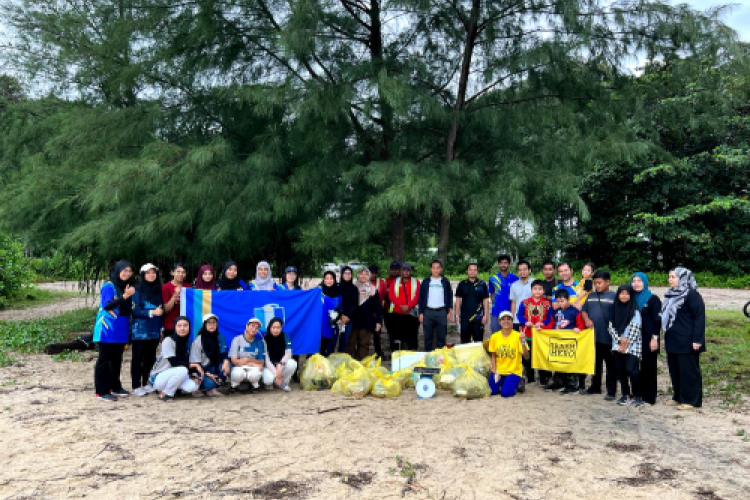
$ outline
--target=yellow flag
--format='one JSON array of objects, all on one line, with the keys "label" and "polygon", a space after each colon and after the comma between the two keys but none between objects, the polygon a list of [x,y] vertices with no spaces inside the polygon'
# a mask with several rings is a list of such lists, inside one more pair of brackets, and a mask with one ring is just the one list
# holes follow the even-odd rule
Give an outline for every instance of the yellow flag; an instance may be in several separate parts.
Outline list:
[{"label": "yellow flag", "polygon": [[586,329],[576,333],[572,330],[541,330],[533,329],[532,352],[532,368],[557,372],[585,374],[594,374],[595,360],[595,338],[593,329]]}]

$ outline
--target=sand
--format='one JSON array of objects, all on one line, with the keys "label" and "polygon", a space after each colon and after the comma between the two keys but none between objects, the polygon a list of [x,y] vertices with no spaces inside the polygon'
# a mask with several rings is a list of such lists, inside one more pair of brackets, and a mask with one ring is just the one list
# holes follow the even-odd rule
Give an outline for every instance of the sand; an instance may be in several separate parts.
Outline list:
[{"label": "sand", "polygon": [[[198,399],[180,395],[173,403],[163,403],[153,395],[140,398],[132,396],[114,404],[94,400],[92,375],[95,353],[87,351],[84,362],[55,361],[45,356],[24,356],[23,365],[0,369],[0,445],[5,451],[0,459],[0,499],[114,498],[125,499],[311,498],[330,499],[363,498],[565,500],[668,499],[747,499],[750,486],[750,444],[737,435],[740,428],[750,430],[750,416],[721,409],[715,399],[697,412],[683,413],[664,405],[665,395],[655,407],[620,407],[597,396],[563,396],[534,387],[513,399],[490,398],[465,402],[439,390],[436,399],[418,401],[412,388],[398,398],[381,400],[369,396],[359,400],[325,392],[304,392],[294,383],[292,393],[277,391]],[[123,381],[127,387],[129,361],[126,353]],[[667,387],[667,376],[661,374],[661,388]]]}]

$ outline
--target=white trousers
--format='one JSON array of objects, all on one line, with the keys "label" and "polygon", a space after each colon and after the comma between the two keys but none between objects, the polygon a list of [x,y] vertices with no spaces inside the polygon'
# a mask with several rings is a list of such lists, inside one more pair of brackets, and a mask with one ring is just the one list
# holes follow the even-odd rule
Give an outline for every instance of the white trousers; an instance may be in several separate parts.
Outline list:
[{"label": "white trousers", "polygon": [[[297,368],[297,364],[295,360],[289,359],[285,365],[282,365],[282,376],[283,382],[288,386],[291,380],[291,379]],[[275,379],[275,375],[267,367],[263,369],[263,383],[266,385],[272,385]]]},{"label": "white trousers", "polygon": [[155,379],[153,386],[157,391],[162,392],[169,396],[173,397],[178,389],[190,393],[195,392],[199,387],[194,381],[189,378],[188,369],[184,367],[172,367],[158,374]]},{"label": "white trousers", "polygon": [[247,379],[255,388],[259,388],[259,382],[262,375],[261,369],[255,366],[240,366],[231,368],[230,379],[232,388],[235,388]]}]

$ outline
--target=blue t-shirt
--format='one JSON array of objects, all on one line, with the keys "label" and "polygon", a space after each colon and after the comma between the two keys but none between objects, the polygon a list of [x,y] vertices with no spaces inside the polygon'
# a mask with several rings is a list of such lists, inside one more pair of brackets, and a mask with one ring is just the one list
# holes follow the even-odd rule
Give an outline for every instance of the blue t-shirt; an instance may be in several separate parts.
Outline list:
[{"label": "blue t-shirt", "polygon": [[513,283],[519,280],[519,277],[511,273],[504,277],[499,272],[489,278],[489,295],[493,297],[493,303],[491,313],[492,316],[497,316],[504,311],[510,311],[510,289]]},{"label": "blue t-shirt", "polygon": [[570,306],[566,309],[557,309],[552,316],[554,321],[554,329],[569,329],[571,330],[577,328],[577,320],[580,312],[577,308]]},{"label": "blue t-shirt", "polygon": [[558,290],[563,289],[567,290],[570,296],[569,301],[570,299],[571,305],[577,301],[577,295],[576,288],[578,285],[578,281],[574,281],[572,285],[566,285],[561,283],[554,287],[553,292],[553,296],[550,302],[557,302],[554,296],[554,292]]}]

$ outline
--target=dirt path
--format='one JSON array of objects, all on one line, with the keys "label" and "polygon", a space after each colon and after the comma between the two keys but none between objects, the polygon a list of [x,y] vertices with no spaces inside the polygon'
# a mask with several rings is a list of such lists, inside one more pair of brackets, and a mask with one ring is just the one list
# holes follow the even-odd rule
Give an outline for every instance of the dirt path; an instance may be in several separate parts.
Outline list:
[{"label": "dirt path", "polygon": [[[440,390],[436,399],[419,401],[411,389],[394,399],[348,399],[330,392],[301,392],[296,384],[289,395],[278,391],[236,395],[219,399],[180,397],[168,405],[151,396],[108,403],[94,401],[92,383],[94,353],[87,353],[85,362],[56,362],[45,356],[24,357],[23,366],[0,369],[0,447],[0,498],[238,499],[243,498],[399,499],[618,500],[650,499],[671,500],[744,500],[750,487],[750,445],[737,432],[750,428],[750,416],[720,410],[715,400],[698,412],[684,414],[664,405],[664,396],[654,408],[619,407],[596,396],[564,396],[532,386],[527,393],[511,399],[459,400]],[[123,381],[130,363],[126,356]]]}]

